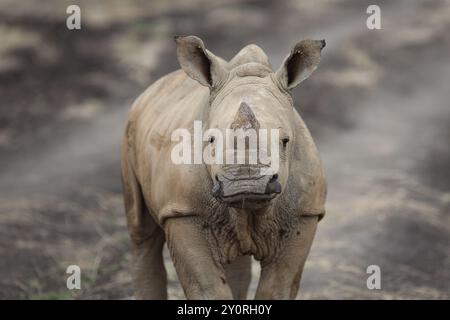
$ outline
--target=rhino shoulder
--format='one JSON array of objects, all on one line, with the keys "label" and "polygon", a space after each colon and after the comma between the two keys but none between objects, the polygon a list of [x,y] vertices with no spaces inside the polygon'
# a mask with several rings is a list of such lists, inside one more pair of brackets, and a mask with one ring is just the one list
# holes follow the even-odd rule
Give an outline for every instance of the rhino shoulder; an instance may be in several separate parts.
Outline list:
[{"label": "rhino shoulder", "polygon": [[327,184],[325,172],[316,146],[307,127],[299,115],[294,109],[295,115],[294,119],[295,125],[295,143],[292,158],[290,178],[294,187],[298,193],[295,201],[302,215],[316,215],[321,219],[325,213],[325,203],[327,191]]},{"label": "rhino shoulder", "polygon": [[133,104],[129,117],[126,131],[128,151],[133,156],[136,175],[146,197],[147,205],[158,221],[162,222],[171,215],[187,215],[200,211],[205,182],[209,182],[202,165],[177,165],[171,161],[171,152],[174,145],[179,142],[172,141],[172,133],[177,129],[185,129],[192,131],[194,120],[200,120],[205,105],[208,101],[208,89],[191,80],[181,69],[167,75],[157,81],[139,96]]}]

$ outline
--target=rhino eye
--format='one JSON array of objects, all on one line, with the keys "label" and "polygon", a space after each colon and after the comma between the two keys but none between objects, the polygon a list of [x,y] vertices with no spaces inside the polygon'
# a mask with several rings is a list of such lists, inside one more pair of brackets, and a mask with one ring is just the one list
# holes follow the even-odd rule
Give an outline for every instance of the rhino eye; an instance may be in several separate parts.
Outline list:
[{"label": "rhino eye", "polygon": [[208,138],[210,139],[207,141],[210,141],[208,142],[212,144],[215,140],[215,138],[216,137],[212,136]]},{"label": "rhino eye", "polygon": [[285,138],[283,138],[282,141],[284,147],[286,147],[288,142],[289,142],[289,138],[287,137]]}]

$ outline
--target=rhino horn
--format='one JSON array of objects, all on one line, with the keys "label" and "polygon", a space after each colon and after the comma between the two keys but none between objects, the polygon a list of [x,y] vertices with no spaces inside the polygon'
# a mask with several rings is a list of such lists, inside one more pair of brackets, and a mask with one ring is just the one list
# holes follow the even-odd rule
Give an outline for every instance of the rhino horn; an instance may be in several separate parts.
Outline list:
[{"label": "rhino horn", "polygon": [[236,114],[234,120],[231,125],[231,129],[235,130],[236,129],[244,129],[244,130],[252,128],[256,130],[258,130],[260,126],[260,125],[253,111],[249,105],[245,102],[241,102],[239,109]]}]

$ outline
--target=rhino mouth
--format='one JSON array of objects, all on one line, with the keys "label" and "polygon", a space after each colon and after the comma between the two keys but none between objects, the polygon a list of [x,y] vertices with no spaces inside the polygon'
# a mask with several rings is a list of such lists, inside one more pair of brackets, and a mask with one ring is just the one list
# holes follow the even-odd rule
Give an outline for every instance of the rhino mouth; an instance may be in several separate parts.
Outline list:
[{"label": "rhino mouth", "polygon": [[281,186],[278,180],[278,175],[259,175],[259,170],[250,167],[245,169],[240,168],[228,170],[224,174],[216,176],[215,184],[212,191],[214,196],[231,207],[245,208],[258,206],[258,205],[266,205],[280,193],[281,193]]}]

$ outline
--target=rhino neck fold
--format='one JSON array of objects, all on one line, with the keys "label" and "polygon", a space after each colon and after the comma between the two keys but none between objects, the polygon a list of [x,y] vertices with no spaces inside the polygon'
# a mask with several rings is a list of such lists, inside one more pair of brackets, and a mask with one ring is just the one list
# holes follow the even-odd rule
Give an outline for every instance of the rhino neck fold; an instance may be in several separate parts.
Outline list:
[{"label": "rhino neck fold", "polygon": [[239,247],[239,251],[243,254],[253,254],[257,250],[254,237],[256,232],[255,228],[257,223],[256,219],[260,219],[262,214],[269,214],[273,211],[272,207],[267,207],[269,208],[262,209],[257,212],[242,209],[230,208],[229,213],[232,219],[235,221],[236,235]]}]

